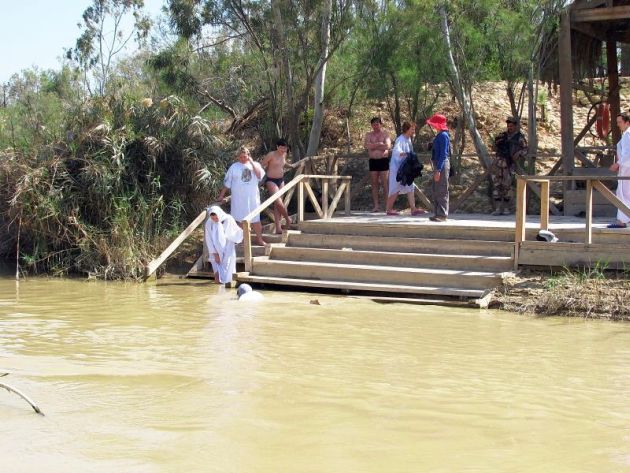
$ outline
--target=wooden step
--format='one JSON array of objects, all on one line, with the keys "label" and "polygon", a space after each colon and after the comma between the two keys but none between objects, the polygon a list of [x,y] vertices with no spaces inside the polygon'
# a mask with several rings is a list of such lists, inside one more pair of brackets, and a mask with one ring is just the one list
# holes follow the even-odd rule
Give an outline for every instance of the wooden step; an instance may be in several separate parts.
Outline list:
[{"label": "wooden step", "polygon": [[452,270],[448,269],[432,269],[352,264],[343,264],[271,260],[267,257],[258,257],[253,260],[252,274],[259,276],[286,277],[303,279],[374,283],[379,283],[385,281],[389,283],[411,286],[424,286],[455,287],[467,289],[485,289],[496,286],[502,282],[502,274],[493,272]]},{"label": "wooden step", "polygon": [[269,255],[271,260],[285,260],[336,263],[423,268],[434,268],[498,272],[509,271],[513,268],[513,262],[511,256],[493,256],[450,254],[432,254],[374,251],[366,251],[350,249],[339,249],[288,247],[274,246]]},{"label": "wooden step", "polygon": [[289,232],[287,246],[292,247],[326,248],[333,249],[353,248],[353,250],[372,251],[416,253],[494,256],[511,257],[514,250],[514,243],[502,241],[458,240],[419,238],[405,238],[386,236],[382,237],[336,234],[338,235],[301,233]]},{"label": "wooden step", "polygon": [[[307,233],[337,235],[357,235],[381,237],[420,238],[439,239],[480,240],[514,242],[515,232],[514,228],[480,226],[472,227],[448,223],[436,224],[432,222],[427,223],[392,222],[387,224],[381,223],[346,222],[340,221],[315,220],[302,222],[300,226],[300,231]],[[536,232],[528,230],[532,237],[535,237]]]},{"label": "wooden step", "polygon": [[238,282],[242,282],[286,286],[296,286],[308,288],[322,288],[346,291],[410,294],[417,294],[456,297],[479,299],[483,297],[487,292],[486,290],[476,289],[466,289],[451,287],[427,286],[409,286],[394,284],[351,282],[349,281],[327,280],[319,279],[319,280],[299,278],[259,276],[248,273],[238,273],[236,277]]}]

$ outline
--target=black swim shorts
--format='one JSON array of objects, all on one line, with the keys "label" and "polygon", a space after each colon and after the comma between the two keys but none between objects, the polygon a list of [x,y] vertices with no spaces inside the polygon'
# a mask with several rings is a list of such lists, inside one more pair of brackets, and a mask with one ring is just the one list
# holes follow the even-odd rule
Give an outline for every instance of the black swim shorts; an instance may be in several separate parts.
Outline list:
[{"label": "black swim shorts", "polygon": [[382,158],[378,159],[369,159],[369,171],[375,171],[380,172],[389,170],[389,166],[390,158]]}]

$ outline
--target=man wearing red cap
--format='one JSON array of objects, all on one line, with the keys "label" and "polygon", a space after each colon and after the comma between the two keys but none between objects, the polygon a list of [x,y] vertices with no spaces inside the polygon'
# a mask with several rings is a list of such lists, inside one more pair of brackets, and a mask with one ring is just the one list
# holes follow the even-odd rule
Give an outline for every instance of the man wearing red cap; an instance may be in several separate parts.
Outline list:
[{"label": "man wearing red cap", "polygon": [[433,179],[432,180],[432,193],[434,208],[434,216],[430,217],[430,220],[436,222],[443,222],[447,220],[449,209],[449,186],[450,162],[449,158],[450,154],[450,140],[446,117],[440,114],[435,114],[425,122],[438,132],[433,141],[432,150]]}]

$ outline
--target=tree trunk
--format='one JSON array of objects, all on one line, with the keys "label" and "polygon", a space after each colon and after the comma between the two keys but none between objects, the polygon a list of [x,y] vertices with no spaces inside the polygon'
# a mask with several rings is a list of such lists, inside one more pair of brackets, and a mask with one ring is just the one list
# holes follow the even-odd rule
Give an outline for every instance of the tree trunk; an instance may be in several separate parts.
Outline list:
[{"label": "tree trunk", "polygon": [[402,132],[401,114],[400,99],[397,81],[395,74],[390,72],[390,76],[391,78],[394,95],[394,103],[393,107],[388,99],[388,103],[390,110],[390,115],[394,124],[396,136],[399,136]]},{"label": "tree trunk", "polygon": [[314,112],[306,156],[313,156],[317,154],[323,121],[324,115],[324,90],[330,38],[330,26],[332,11],[332,0],[325,0],[323,5],[321,38],[322,44],[322,48],[320,56],[320,66],[315,82],[315,89]]},{"label": "tree trunk", "polygon": [[515,86],[516,84],[510,81],[508,81],[506,88],[506,90],[510,105],[511,113],[512,116],[517,117],[518,115],[518,111],[514,92]]},{"label": "tree trunk", "polygon": [[292,71],[289,58],[285,33],[285,26],[282,18],[281,4],[285,4],[283,0],[273,0],[271,3],[274,22],[274,31],[278,47],[278,52],[281,58],[281,65],[284,77],[284,82],[287,99],[287,118],[288,136],[292,149],[293,160],[298,161],[301,157],[301,151],[302,147],[299,135],[299,118],[297,114],[294,96]]},{"label": "tree trunk", "polygon": [[447,51],[447,59],[452,82],[468,128],[477,153],[484,168],[488,169],[491,163],[488,151],[477,128],[472,110],[472,100],[464,88],[458,68],[453,55],[447,16],[446,6],[443,2],[438,8],[441,19],[441,28]]},{"label": "tree trunk", "polygon": [[621,44],[621,76],[630,76],[630,44]]}]

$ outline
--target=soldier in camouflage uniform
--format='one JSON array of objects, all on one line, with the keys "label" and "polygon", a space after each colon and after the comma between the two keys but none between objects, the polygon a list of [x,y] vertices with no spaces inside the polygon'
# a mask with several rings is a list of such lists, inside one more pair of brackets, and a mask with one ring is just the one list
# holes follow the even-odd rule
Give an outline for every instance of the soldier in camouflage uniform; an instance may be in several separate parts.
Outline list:
[{"label": "soldier in camouflage uniform", "polygon": [[527,153],[527,142],[522,132],[520,131],[518,118],[512,117],[508,117],[506,121],[507,127],[507,131],[503,132],[496,136],[494,143],[494,148],[496,155],[490,169],[493,188],[493,197],[495,208],[491,215],[507,215],[512,213],[511,206],[514,194],[513,185],[513,179],[515,164],[516,161],[525,157]]}]

